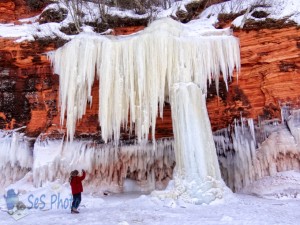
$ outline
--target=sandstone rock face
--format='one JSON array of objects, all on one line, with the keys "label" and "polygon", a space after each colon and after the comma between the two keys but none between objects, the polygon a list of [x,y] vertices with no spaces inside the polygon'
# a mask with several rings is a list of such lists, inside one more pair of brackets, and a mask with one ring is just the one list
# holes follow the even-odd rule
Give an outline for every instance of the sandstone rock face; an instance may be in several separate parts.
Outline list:
[{"label": "sandstone rock face", "polygon": [[15,19],[15,15],[14,13],[15,7],[16,7],[14,2],[13,1],[5,0],[0,3],[0,14],[2,15],[0,21],[1,23],[6,22],[11,19]]},{"label": "sandstone rock face", "polygon": [[[300,45],[299,30],[295,27],[281,29],[244,31],[235,31],[234,35],[240,38],[242,66],[238,79],[236,75],[230,83],[228,92],[221,81],[219,97],[213,85],[210,88],[207,101],[208,110],[213,130],[225,127],[236,118],[244,117],[261,118],[280,118],[280,104],[287,103],[294,105],[299,105],[300,89]],[[37,137],[41,132],[55,133],[60,130],[59,119],[60,114],[58,106],[59,96],[58,90],[59,84],[59,77],[53,74],[50,64],[46,57],[45,52],[55,49],[57,43],[46,41],[16,43],[11,39],[0,38],[0,129],[12,129],[25,126],[27,135]],[[93,89],[93,105],[87,109],[87,113],[77,125],[77,136],[89,134],[93,135],[99,134],[100,128],[98,124],[98,83],[95,83]],[[163,119],[157,118],[156,138],[172,137],[172,123],[170,106],[166,103]],[[0,10],[6,9],[5,16],[1,15],[0,21],[10,17],[10,12],[16,13],[17,1],[1,1]],[[143,28],[141,27],[134,27],[129,29],[121,28],[114,31],[116,35],[133,33]],[[125,133],[123,138],[128,138]]]},{"label": "sandstone rock face", "polygon": [[241,51],[241,71],[238,78],[235,76],[229,87],[228,93],[222,84],[219,97],[213,93],[213,87],[211,87],[212,92],[208,95],[207,106],[212,126],[214,130],[225,127],[232,122],[234,118],[249,117],[256,119],[263,119],[280,118],[280,105],[284,103],[289,103],[295,107],[299,106],[300,88],[299,90],[300,80],[300,45],[299,30],[294,27],[279,29],[251,31],[237,31],[233,34],[240,39]]},{"label": "sandstone rock face", "polygon": [[38,13],[31,11],[27,5],[25,0],[1,0],[0,5],[0,23],[9,23],[14,22],[16,23],[18,19],[23,18],[27,18],[35,15]]},{"label": "sandstone rock face", "polygon": [[50,46],[46,48],[39,43],[15,43],[14,40],[6,39],[0,39],[0,129],[12,129],[27,125],[26,133],[30,136],[36,136],[52,125],[52,120],[57,116],[57,99],[58,77],[53,74],[46,56],[43,53],[54,48]]}]

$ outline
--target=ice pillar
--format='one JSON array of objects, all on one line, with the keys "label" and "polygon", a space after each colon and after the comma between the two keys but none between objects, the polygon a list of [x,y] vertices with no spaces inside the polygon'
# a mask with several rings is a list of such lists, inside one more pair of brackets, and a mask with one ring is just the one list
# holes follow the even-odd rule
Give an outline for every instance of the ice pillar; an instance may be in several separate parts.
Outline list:
[{"label": "ice pillar", "polygon": [[198,204],[209,203],[223,196],[222,183],[217,156],[211,128],[206,107],[205,95],[203,95],[201,89],[195,84],[191,82],[187,83],[176,83],[171,90],[171,96],[172,116],[175,144],[175,154],[176,164],[174,176],[174,186],[169,190],[162,192],[154,192],[153,194],[162,197],[167,197],[178,199],[183,199],[184,201]]}]

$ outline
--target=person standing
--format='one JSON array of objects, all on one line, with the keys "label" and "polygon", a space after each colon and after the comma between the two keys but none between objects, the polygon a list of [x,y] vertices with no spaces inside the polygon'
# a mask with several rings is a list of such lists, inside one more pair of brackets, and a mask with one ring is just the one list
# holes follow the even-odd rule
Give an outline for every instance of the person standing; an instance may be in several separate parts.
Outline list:
[{"label": "person standing", "polygon": [[81,200],[81,194],[83,191],[82,181],[85,179],[86,173],[83,169],[82,172],[82,176],[78,176],[79,174],[78,170],[75,170],[71,172],[69,180],[71,187],[73,198],[73,200],[71,208],[71,213],[74,214],[74,213],[77,214],[79,213],[78,208],[80,204]]}]

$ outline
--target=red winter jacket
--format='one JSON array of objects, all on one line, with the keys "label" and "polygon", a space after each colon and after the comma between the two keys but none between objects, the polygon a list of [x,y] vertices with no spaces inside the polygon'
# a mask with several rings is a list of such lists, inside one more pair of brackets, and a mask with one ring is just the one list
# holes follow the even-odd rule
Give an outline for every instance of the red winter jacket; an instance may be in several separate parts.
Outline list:
[{"label": "red winter jacket", "polygon": [[82,176],[77,176],[73,177],[70,183],[72,191],[73,196],[75,194],[77,194],[83,192],[83,189],[82,182],[85,178],[86,174],[84,171]]}]

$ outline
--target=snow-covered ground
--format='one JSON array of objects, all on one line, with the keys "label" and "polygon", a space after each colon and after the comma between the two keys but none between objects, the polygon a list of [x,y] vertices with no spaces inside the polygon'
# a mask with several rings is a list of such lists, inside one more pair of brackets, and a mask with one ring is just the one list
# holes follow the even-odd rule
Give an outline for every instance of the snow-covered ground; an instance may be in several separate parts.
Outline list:
[{"label": "snow-covered ground", "polygon": [[[295,192],[300,193],[300,173],[291,171],[277,175],[282,179],[268,177],[261,181],[257,181],[252,187],[248,189],[266,191],[278,197],[271,199],[261,198],[251,195],[227,193],[223,203],[208,205],[195,205],[179,203],[172,200],[161,201],[149,194],[136,193],[118,194],[112,194],[105,196],[95,196],[84,194],[80,210],[80,214],[71,214],[69,208],[65,208],[60,204],[58,208],[56,197],[60,194],[60,199],[66,200],[65,206],[68,206],[68,200],[70,196],[69,184],[61,185],[54,183],[49,184],[42,188],[31,190],[30,192],[21,194],[20,199],[28,206],[33,206],[35,197],[40,199],[43,194],[46,196],[41,200],[46,203],[44,206],[40,200],[39,205],[35,205],[35,209],[28,210],[29,214],[16,222],[12,217],[5,212],[0,212],[1,224],[5,225],[16,224],[41,224],[45,225],[50,224],[77,224],[81,223],[90,225],[94,224],[113,225],[143,224],[156,225],[163,225],[167,224],[174,225],[192,224],[196,225],[203,224],[211,224],[234,225],[249,224],[254,225],[259,224],[274,225],[299,224],[300,212],[300,194],[292,195],[285,194],[290,187],[293,187]],[[0,198],[0,206],[3,211],[5,208],[5,203],[4,198]],[[297,182],[297,188],[291,184]],[[277,185],[273,185],[275,181]]]}]

